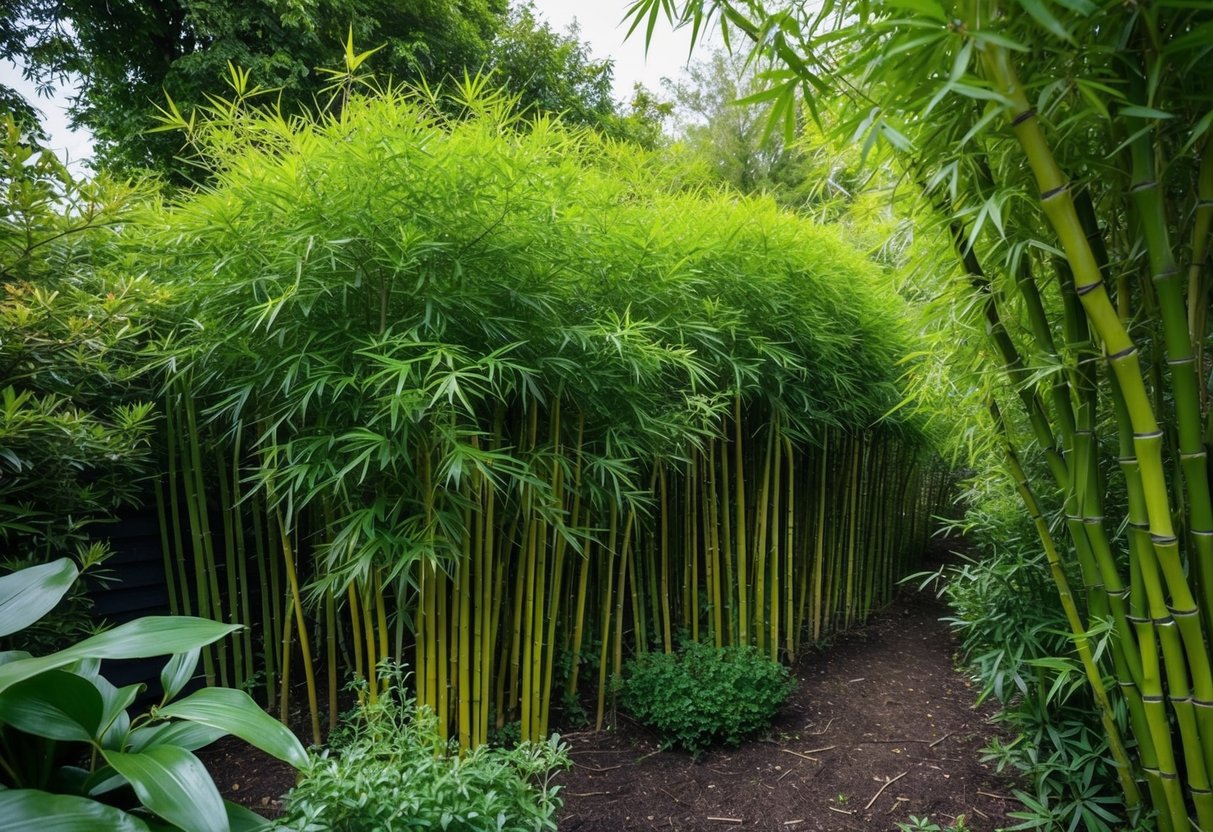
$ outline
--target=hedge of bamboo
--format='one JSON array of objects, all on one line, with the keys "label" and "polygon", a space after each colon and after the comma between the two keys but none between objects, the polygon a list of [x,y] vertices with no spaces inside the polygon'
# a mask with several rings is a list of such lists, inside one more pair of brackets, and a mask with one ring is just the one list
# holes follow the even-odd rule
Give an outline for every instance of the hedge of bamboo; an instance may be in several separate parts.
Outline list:
[{"label": "hedge of bamboo", "polygon": [[343,676],[370,678],[366,696],[381,693],[376,667],[384,658],[406,663],[419,698],[463,746],[483,743],[496,728],[518,719],[524,740],[547,734],[556,706],[596,692],[596,722],[601,725],[626,653],[675,648],[680,638],[758,645],[778,659],[859,620],[886,600],[921,548],[944,482],[916,426],[897,416],[899,363],[910,342],[908,314],[870,266],[831,231],[782,214],[768,201],[685,190],[654,158],[546,120],[521,122],[503,96],[468,89],[457,107],[401,91],[347,98],[338,115],[288,122],[239,102],[219,107],[190,134],[211,169],[212,183],[148,213],[135,235],[135,258],[171,289],[180,323],[167,359],[164,471],[159,492],[166,574],[180,610],[256,624],[239,643],[205,658],[208,676],[228,683],[261,685],[286,714],[290,679],[302,664],[316,736],[321,735],[318,687],[328,683],[331,720]]}]

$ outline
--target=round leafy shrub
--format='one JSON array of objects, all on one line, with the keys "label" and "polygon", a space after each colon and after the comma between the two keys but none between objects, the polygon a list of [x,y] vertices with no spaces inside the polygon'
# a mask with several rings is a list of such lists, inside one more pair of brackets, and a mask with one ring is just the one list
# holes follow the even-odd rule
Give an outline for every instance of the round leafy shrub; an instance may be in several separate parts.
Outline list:
[{"label": "round leafy shrub", "polygon": [[713,744],[738,745],[749,735],[769,725],[779,707],[796,686],[788,669],[752,646],[716,647],[691,642],[679,654],[648,653],[630,663],[623,691],[622,705],[635,718],[657,731],[666,747],[679,746],[697,756]]},{"label": "round leafy shrub", "polygon": [[536,832],[556,829],[555,815],[563,803],[552,775],[570,765],[565,747],[555,735],[546,742],[522,743],[512,748],[478,747],[461,755],[441,737],[433,711],[418,706],[397,687],[376,703],[361,705],[330,738],[330,749],[314,758],[286,799],[285,814],[276,827],[299,832],[406,832],[441,829],[450,832]]}]

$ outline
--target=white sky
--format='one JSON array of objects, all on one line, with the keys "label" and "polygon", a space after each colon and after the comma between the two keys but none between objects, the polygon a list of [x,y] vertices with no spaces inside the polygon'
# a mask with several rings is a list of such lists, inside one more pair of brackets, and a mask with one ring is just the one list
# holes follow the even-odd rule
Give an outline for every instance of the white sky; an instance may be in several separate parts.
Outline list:
[{"label": "white sky", "polygon": [[[688,61],[689,31],[675,32],[664,19],[660,20],[654,32],[652,47],[646,55],[641,28],[625,41],[626,27],[621,24],[631,0],[599,0],[595,2],[580,0],[533,0],[536,9],[555,29],[562,32],[575,20],[580,27],[579,37],[590,45],[595,59],[610,58],[614,60],[614,96],[626,104],[630,100],[634,83],[639,82],[656,92],[662,91],[661,78],[677,79]],[[33,85],[23,80],[17,66],[0,60],[0,78],[21,93],[43,113],[43,127],[50,137],[49,146],[77,170],[91,157],[91,136],[85,130],[73,131],[68,126],[66,100],[71,91],[62,89],[51,99],[37,96]],[[708,44],[700,44],[695,51],[695,59],[705,58]]]},{"label": "white sky", "polygon": [[[690,39],[689,30],[673,31],[671,25],[661,17],[654,31],[652,44],[646,57],[644,42],[644,23],[625,41],[627,26],[622,22],[631,0],[599,0],[595,2],[580,0],[533,0],[535,7],[555,30],[564,31],[575,19],[580,27],[580,38],[590,44],[595,58],[612,58],[615,63],[614,81],[615,97],[625,103],[630,100],[634,83],[640,82],[653,91],[660,93],[662,77],[677,79],[687,64]],[[706,55],[707,44],[702,43],[696,46],[694,58],[701,61]]]}]

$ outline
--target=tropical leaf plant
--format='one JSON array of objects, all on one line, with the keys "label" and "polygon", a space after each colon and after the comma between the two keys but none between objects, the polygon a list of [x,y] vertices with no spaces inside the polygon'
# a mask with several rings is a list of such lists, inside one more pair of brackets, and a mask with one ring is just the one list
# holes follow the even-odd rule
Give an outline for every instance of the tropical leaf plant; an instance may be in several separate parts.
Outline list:
[{"label": "tropical leaf plant", "polygon": [[[243,691],[209,688],[176,699],[195,671],[201,648],[232,633],[237,628],[199,618],[176,616],[143,618],[107,630],[55,653],[35,657],[21,651],[0,652],[0,809],[6,828],[105,829],[140,830],[167,828],[203,832],[256,828],[265,822],[243,808],[223,800],[204,765],[193,752],[229,733],[300,769],[307,761],[303,747],[289,730],[267,714]],[[0,632],[17,636],[53,609],[67,593],[80,574],[73,561],[62,559],[0,577]],[[154,657],[173,653],[161,676],[163,699],[148,711],[133,717],[129,711],[144,686],[114,687],[101,673],[101,660]]]}]

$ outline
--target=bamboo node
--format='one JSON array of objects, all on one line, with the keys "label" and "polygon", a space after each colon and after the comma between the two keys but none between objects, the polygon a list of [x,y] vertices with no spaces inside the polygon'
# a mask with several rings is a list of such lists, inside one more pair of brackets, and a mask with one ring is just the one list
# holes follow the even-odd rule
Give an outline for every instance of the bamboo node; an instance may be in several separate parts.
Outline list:
[{"label": "bamboo node", "polygon": [[1017,114],[1011,119],[1011,125],[1013,128],[1036,116],[1037,112],[1035,108],[1029,108]]},{"label": "bamboo node", "polygon": [[1107,359],[1110,361],[1117,361],[1128,357],[1136,353],[1137,349],[1135,344],[1131,344],[1131,345],[1114,353],[1108,354]]},{"label": "bamboo node", "polygon": [[1102,279],[1076,287],[1076,293],[1080,298],[1102,287],[1103,283]]},{"label": "bamboo node", "polygon": [[[1069,191],[1070,187],[1070,183],[1066,182],[1060,185],[1042,192],[1041,197],[1041,202],[1047,202],[1061,194]],[[1079,286],[1079,294],[1082,294],[1082,288]]]}]

